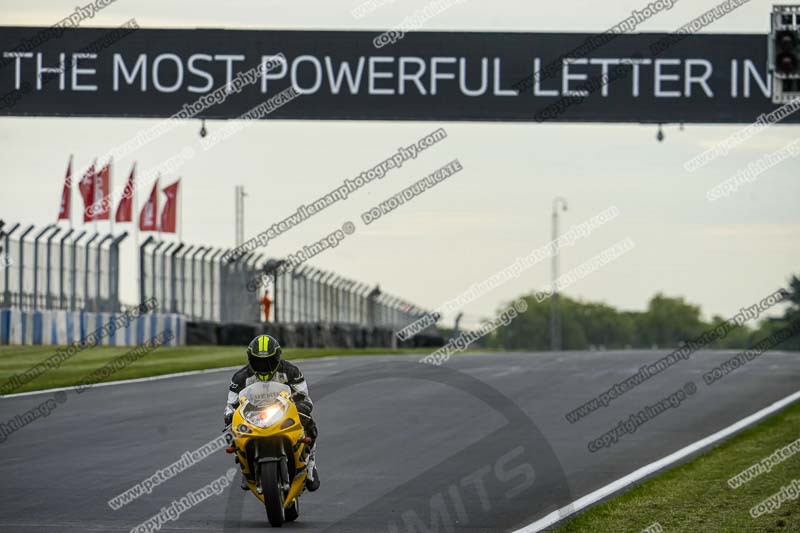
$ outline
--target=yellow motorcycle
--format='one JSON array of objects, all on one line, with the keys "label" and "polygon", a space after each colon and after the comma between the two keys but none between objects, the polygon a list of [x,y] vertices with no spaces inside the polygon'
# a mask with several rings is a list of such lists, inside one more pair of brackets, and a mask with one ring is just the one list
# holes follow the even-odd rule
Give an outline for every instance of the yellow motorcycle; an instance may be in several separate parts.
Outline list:
[{"label": "yellow motorcycle", "polygon": [[311,439],[306,436],[296,407],[291,398],[291,389],[286,385],[274,382],[257,382],[247,387],[239,393],[239,405],[233,416],[231,427],[233,443],[229,451],[235,454],[250,489],[256,497],[264,503],[269,523],[275,528],[299,518],[299,498],[305,487]]}]

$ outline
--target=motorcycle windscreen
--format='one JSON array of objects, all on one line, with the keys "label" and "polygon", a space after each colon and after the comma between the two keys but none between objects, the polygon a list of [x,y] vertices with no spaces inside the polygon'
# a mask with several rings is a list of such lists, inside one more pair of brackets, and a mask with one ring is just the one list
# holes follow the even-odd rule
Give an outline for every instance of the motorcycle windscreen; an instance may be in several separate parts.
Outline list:
[{"label": "motorcycle windscreen", "polygon": [[248,386],[239,393],[239,400],[241,401],[242,397],[246,397],[250,403],[255,407],[262,407],[272,403],[279,397],[281,392],[286,392],[291,394],[291,388],[287,385],[275,382],[257,382]]}]

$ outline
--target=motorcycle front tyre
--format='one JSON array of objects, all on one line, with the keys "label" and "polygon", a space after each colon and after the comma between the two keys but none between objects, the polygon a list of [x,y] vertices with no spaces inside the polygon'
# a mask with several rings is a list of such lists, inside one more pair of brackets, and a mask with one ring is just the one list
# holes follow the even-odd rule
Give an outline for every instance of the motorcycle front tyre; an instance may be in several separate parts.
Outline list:
[{"label": "motorcycle front tyre", "polygon": [[281,487],[281,483],[279,469],[279,462],[265,462],[260,464],[260,476],[264,498],[264,502],[269,523],[274,527],[281,527],[286,520],[283,506],[284,496]]}]

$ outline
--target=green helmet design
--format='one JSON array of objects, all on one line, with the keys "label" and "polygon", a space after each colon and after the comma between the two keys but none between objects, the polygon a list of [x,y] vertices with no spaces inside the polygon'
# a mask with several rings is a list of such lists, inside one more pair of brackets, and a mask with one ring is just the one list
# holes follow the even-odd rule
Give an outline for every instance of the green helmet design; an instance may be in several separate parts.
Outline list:
[{"label": "green helmet design", "polygon": [[248,364],[251,370],[262,379],[270,379],[277,369],[281,359],[282,349],[277,339],[269,335],[259,335],[252,340],[248,346],[247,350]]}]

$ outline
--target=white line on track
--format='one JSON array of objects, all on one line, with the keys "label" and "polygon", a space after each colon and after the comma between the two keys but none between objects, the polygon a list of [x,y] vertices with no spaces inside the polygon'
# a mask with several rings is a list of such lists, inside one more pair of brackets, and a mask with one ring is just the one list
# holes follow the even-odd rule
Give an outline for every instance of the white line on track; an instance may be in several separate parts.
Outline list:
[{"label": "white line on track", "polygon": [[[92,385],[90,388],[111,386],[153,381],[188,376],[226,371],[232,371],[240,368],[244,365],[233,366],[166,374],[148,377],[97,383]],[[69,386],[35,391],[11,394],[0,396],[0,399],[29,396],[72,390],[75,386]],[[306,366],[315,362],[325,362],[329,364],[322,366],[331,366],[336,363],[341,356],[323,356],[325,357],[301,359]]]},{"label": "white line on track", "polygon": [[685,447],[663,458],[649,464],[591,493],[586,495],[532,523],[512,533],[535,533],[553,525],[567,517],[580,511],[662,469],[755,423],[794,402],[800,399],[800,390],[715,433]]},{"label": "white line on track", "polygon": [[[90,388],[130,384],[144,382],[155,381],[180,377],[234,370],[241,368],[242,364],[236,366],[224,367],[209,369],[190,371],[140,378],[97,383],[92,385]],[[0,397],[0,399],[46,394],[61,391],[75,390],[73,385],[67,387],[63,387],[5,395]]]}]

